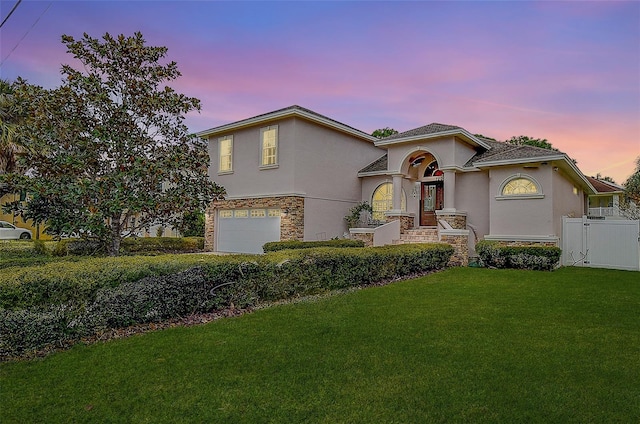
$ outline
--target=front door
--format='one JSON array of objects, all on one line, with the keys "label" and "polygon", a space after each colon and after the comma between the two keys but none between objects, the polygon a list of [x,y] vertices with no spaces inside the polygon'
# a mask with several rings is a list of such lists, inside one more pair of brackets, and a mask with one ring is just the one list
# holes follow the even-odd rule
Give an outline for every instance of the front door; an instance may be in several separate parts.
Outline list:
[{"label": "front door", "polygon": [[420,226],[437,226],[437,221],[435,211],[443,209],[443,199],[444,195],[443,188],[443,181],[438,181],[434,182],[426,182],[422,183],[421,198],[421,203]]}]

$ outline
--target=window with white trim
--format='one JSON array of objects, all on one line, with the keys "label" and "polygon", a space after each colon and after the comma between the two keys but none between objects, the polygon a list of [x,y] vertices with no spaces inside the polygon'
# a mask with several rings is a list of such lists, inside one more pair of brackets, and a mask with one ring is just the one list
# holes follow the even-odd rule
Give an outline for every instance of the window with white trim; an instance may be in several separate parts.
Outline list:
[{"label": "window with white trim", "polygon": [[278,165],[278,125],[263,128],[260,130],[261,144],[261,156],[260,167],[273,167]]},{"label": "window with white trim", "polygon": [[234,213],[234,217],[237,218],[247,218],[248,216],[248,210],[235,210]]},{"label": "window with white trim", "polygon": [[[371,203],[373,211],[372,215],[372,219],[379,221],[385,221],[385,213],[393,208],[393,184],[390,182],[386,182],[379,185],[375,190],[373,194]],[[402,190],[401,199],[401,210],[406,212],[406,194],[403,188]]]},{"label": "window with white trim", "polygon": [[220,210],[219,213],[219,217],[224,219],[233,217],[233,211],[231,210]]},{"label": "window with white trim", "polygon": [[218,147],[219,165],[218,172],[221,173],[232,172],[233,168],[233,136],[227,136],[218,139]]},{"label": "window with white trim", "polygon": [[263,209],[252,209],[250,213],[250,216],[253,218],[261,218],[266,216],[266,211]]},{"label": "window with white trim", "polygon": [[504,180],[499,189],[498,199],[508,199],[512,198],[514,199],[518,198],[522,199],[535,198],[544,198],[540,184],[535,181],[532,177],[520,174],[517,174]]},{"label": "window with white trim", "polygon": [[281,210],[279,209],[269,209],[268,212],[268,216],[271,217],[280,217],[281,215]]}]

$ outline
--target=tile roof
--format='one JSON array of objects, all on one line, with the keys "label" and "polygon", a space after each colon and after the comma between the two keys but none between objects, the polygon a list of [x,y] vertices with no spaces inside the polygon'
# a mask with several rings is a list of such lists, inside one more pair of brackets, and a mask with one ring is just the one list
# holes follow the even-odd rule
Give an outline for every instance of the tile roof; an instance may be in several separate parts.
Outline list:
[{"label": "tile roof", "polygon": [[563,152],[525,145],[517,146],[502,142],[484,140],[491,145],[491,149],[487,151],[478,154],[469,160],[465,166],[469,167],[497,161],[516,160],[524,160],[536,158],[555,157],[565,154]]},{"label": "tile roof", "polygon": [[619,192],[625,190],[616,184],[615,184],[602,180],[592,177],[586,176],[586,177],[596,190],[597,193],[604,193]]},{"label": "tile roof", "polygon": [[384,141],[398,139],[408,137],[433,134],[443,132],[454,130],[461,130],[461,127],[444,124],[433,123],[417,128],[400,133],[392,135],[383,139]]},{"label": "tile roof", "polygon": [[388,158],[387,154],[384,154],[384,155],[375,161],[360,170],[359,173],[386,171],[388,166]]}]

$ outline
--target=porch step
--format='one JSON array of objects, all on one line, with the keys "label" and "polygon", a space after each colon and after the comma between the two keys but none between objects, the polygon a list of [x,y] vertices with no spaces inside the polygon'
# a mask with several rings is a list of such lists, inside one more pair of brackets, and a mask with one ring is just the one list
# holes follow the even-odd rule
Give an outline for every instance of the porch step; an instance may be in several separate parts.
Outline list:
[{"label": "porch step", "polygon": [[413,229],[407,230],[402,234],[400,235],[400,239],[394,241],[394,244],[426,243],[431,243],[439,241],[438,236],[438,232],[437,228],[421,228],[417,229]]}]

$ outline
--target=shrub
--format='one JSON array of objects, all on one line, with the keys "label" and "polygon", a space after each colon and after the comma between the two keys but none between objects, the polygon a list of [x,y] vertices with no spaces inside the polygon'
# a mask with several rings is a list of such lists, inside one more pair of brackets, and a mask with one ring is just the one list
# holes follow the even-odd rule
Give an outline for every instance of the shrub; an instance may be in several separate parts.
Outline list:
[{"label": "shrub", "polygon": [[476,250],[484,266],[500,268],[509,268],[539,270],[552,270],[559,264],[561,253],[561,249],[553,246],[503,246],[494,241],[490,241],[482,240],[476,246]]},{"label": "shrub", "polygon": [[332,239],[334,240],[318,241],[305,241],[307,242],[293,240],[289,241],[269,242],[264,244],[263,247],[264,253],[290,249],[305,249],[323,247],[345,248],[352,247],[364,247],[364,242],[359,240],[343,239]]},{"label": "shrub", "polygon": [[47,255],[50,253],[48,248],[44,241],[40,240],[34,240],[33,243],[33,250],[34,254],[39,255]]},{"label": "shrub", "polygon": [[[42,300],[38,305],[22,308],[0,309],[0,355],[5,357],[19,354],[54,343],[61,346],[66,342],[109,329],[221,309],[231,306],[243,308],[254,306],[261,303],[337,289],[368,284],[445,267],[454,249],[446,244],[418,244],[361,249],[319,248],[276,252],[261,256],[191,256],[200,262],[191,261],[189,269],[178,270],[190,262],[184,261],[145,277],[164,257],[112,258],[111,267],[101,263],[103,271],[133,259],[126,269],[129,273],[135,272],[132,264],[141,269],[135,277],[121,269],[109,275],[100,275],[95,269],[87,274],[85,272],[97,259],[86,260],[71,269],[66,281],[53,277],[47,284],[44,277],[23,285],[24,298],[34,295]],[[50,297],[49,289],[61,292]]]},{"label": "shrub", "polygon": [[83,258],[73,262],[55,262],[39,266],[3,269],[0,275],[0,308],[13,309],[92,300],[98,290],[105,287],[112,287],[149,276],[176,273],[205,262],[223,261],[223,257],[207,255],[162,255],[150,257],[123,257]]},{"label": "shrub", "polygon": [[349,211],[349,215],[345,216],[345,220],[349,228],[356,227],[361,218],[362,212],[367,212],[372,215],[373,211],[372,206],[365,201],[358,204],[352,207]]},{"label": "shrub", "polygon": [[89,256],[104,255],[106,252],[106,246],[101,242],[94,240],[72,239],[64,239],[57,242],[52,252],[53,255],[58,257],[70,255],[83,256]]},{"label": "shrub", "polygon": [[193,252],[203,251],[204,247],[204,237],[185,237],[181,238],[171,237],[149,237],[141,238],[133,237],[122,240],[121,249],[124,254],[138,253],[156,253],[160,252],[164,253]]}]

